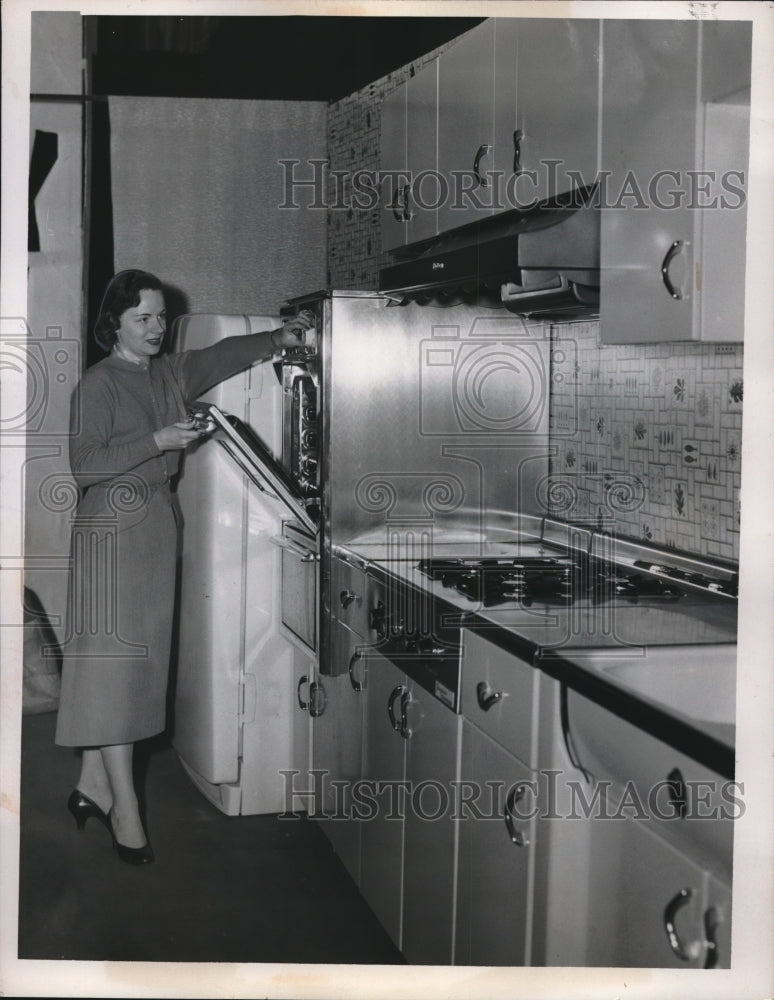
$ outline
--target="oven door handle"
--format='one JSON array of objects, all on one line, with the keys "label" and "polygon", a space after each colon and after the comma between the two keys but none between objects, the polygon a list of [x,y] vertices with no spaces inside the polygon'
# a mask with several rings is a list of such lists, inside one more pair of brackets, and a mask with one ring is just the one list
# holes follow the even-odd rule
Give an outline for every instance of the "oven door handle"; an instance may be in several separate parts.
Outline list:
[{"label": "oven door handle", "polygon": [[308,563],[319,561],[319,553],[309,550],[287,538],[283,536],[272,536],[270,540],[276,546],[287,550],[300,558],[300,561]]}]

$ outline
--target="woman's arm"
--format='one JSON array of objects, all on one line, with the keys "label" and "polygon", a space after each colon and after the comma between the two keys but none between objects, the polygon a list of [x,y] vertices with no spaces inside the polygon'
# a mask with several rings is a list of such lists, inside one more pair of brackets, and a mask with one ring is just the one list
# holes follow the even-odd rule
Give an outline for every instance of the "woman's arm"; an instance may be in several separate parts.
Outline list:
[{"label": "woman's arm", "polygon": [[115,401],[109,387],[101,380],[84,377],[74,393],[71,406],[69,454],[72,473],[78,485],[83,488],[109,480],[130,470],[148,460],[161,454],[152,431],[139,434],[135,439],[119,444],[110,444],[113,429]]},{"label": "woman's arm", "polygon": [[184,352],[177,356],[179,366],[178,373],[186,400],[193,401],[214,385],[254,364],[267,360],[276,355],[284,348],[296,346],[301,342],[304,332],[314,324],[313,314],[305,311],[298,316],[290,318],[280,327],[274,330],[227,338],[207,348]]}]

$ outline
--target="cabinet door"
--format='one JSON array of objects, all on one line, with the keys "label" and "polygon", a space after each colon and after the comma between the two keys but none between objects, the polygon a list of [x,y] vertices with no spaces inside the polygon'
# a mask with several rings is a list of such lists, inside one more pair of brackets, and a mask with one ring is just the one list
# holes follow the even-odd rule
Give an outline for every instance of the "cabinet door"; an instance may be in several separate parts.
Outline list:
[{"label": "cabinet door", "polygon": [[361,893],[397,947],[402,947],[402,929],[403,834],[404,826],[401,788],[405,778],[405,760],[406,740],[393,729],[389,714],[390,705],[399,720],[401,696],[408,693],[405,675],[379,653],[370,653],[366,661],[366,692],[363,747],[362,798],[352,804],[360,813],[361,837]]},{"label": "cabinet door", "polygon": [[438,180],[437,167],[438,88],[438,64],[437,59],[407,81],[406,136],[407,164],[411,187],[404,208],[406,215],[405,238],[408,244],[435,236],[438,231],[438,208],[441,196]]},{"label": "cabinet door", "polygon": [[738,341],[743,339],[746,215],[746,180],[749,139],[749,32],[736,22],[604,21],[600,166],[605,176],[601,242],[601,340],[608,343],[693,340]]},{"label": "cabinet door", "polygon": [[492,214],[493,186],[487,174],[491,171],[494,136],[494,19],[489,19],[463,36],[438,58],[438,169],[448,193],[438,210],[438,225],[441,232]]},{"label": "cabinet door", "polygon": [[382,175],[380,193],[382,248],[385,252],[406,244],[406,221],[402,207],[402,200],[405,195],[405,186],[409,183],[407,172],[406,120],[407,110],[407,87],[403,85],[384,98],[381,110],[381,141],[380,168]]},{"label": "cabinet door", "polygon": [[[293,677],[295,702],[292,707],[292,750],[294,766],[300,772],[287,781],[286,808],[290,811],[305,811],[311,807],[307,793],[312,787],[310,770],[312,754],[312,725],[313,719],[310,710],[315,681],[315,661],[312,654],[306,652],[296,645],[291,646],[293,661]],[[293,794],[300,789],[301,795]]]},{"label": "cabinet door", "polygon": [[403,931],[403,952],[408,962],[443,965],[452,964],[455,897],[454,878],[456,843],[455,801],[457,786],[460,718],[413,681],[409,681],[410,700],[406,712],[409,730],[406,746],[407,803],[404,842]]},{"label": "cabinet door", "polygon": [[354,670],[351,677],[347,668],[363,640],[335,621],[332,628],[332,655],[343,663],[343,669],[335,671],[336,675],[319,679],[324,691],[324,704],[313,724],[313,763],[316,795],[315,808],[322,829],[349,873],[357,884],[360,880],[360,824],[351,820],[353,786],[360,780],[362,768],[362,740],[365,693],[362,679]]},{"label": "cabinet door", "polygon": [[[518,168],[515,190],[517,205],[525,206],[594,181],[597,170],[599,64],[599,24],[596,20],[528,19],[498,21],[498,63],[504,59],[515,59],[517,69],[516,98],[518,136],[511,135],[510,149],[502,149],[502,141],[497,142],[497,168],[501,166],[499,156],[505,154],[504,168],[513,167],[516,159]],[[507,104],[502,108],[498,97],[497,116],[511,114]],[[503,125],[497,132],[505,138]],[[498,80],[502,68],[497,65]]]},{"label": "cabinet door", "polygon": [[703,918],[704,906],[704,872],[687,857],[653,833],[645,822],[631,818],[592,818],[589,896],[583,917],[588,921],[587,966],[672,968],[702,968],[705,958]]},{"label": "cabinet door", "polygon": [[[530,963],[531,872],[534,853],[535,819],[525,818],[536,804],[528,785],[518,803],[514,801],[521,783],[531,780],[531,771],[464,719],[462,730],[462,763],[460,787],[467,799],[478,792],[478,797],[460,810],[457,920],[455,963],[464,965],[520,966]],[[507,826],[505,816],[509,795],[513,817]]]},{"label": "cabinet door", "polygon": [[601,260],[601,326],[603,339],[612,343],[691,339],[694,333],[695,264],[694,213],[687,206],[687,171],[696,169],[696,137],[698,98],[698,24],[686,21],[605,21],[603,27],[603,61],[601,165],[606,174],[605,207],[602,217]]}]

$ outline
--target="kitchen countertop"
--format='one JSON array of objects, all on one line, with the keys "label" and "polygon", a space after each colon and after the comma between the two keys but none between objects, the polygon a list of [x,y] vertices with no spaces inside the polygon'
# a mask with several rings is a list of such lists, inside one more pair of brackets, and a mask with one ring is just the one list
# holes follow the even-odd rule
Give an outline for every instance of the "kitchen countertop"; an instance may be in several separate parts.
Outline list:
[{"label": "kitchen countertop", "polygon": [[427,556],[465,557],[531,555],[547,552],[534,537],[508,539],[483,543],[473,535],[432,542],[432,554],[421,545],[402,548],[365,537],[334,547],[333,552],[385,581],[400,581],[431,594],[443,604],[444,623],[469,628],[584,695],[729,778],[734,778],[735,727],[724,722],[692,719],[670,706],[655,703],[632,692],[590,666],[590,651],[608,651],[617,655],[643,656],[649,646],[729,645],[729,652],[737,639],[737,602],[733,599],[687,593],[677,601],[648,599],[638,603],[623,599],[615,603],[593,604],[590,599],[580,599],[569,605],[535,604],[527,609],[515,601],[487,608],[428,578],[417,569],[418,560]]}]

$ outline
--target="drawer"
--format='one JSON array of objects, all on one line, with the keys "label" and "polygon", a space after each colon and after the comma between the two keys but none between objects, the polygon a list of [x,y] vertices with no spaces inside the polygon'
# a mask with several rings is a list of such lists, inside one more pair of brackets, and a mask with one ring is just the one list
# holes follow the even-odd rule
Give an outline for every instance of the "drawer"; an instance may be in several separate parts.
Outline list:
[{"label": "drawer", "polygon": [[367,579],[363,570],[341,559],[333,558],[331,576],[331,610],[333,617],[364,639],[369,637],[368,622]]},{"label": "drawer", "polygon": [[514,755],[529,768],[537,768],[537,715],[540,671],[513,654],[503,650],[477,633],[462,630],[463,652],[461,712],[469,721]]},{"label": "drawer", "polygon": [[[608,803],[606,813],[645,819],[654,831],[727,880],[732,877],[733,819],[744,811],[742,796],[736,785],[659,739],[574,691],[567,690],[568,727],[579,763],[590,775],[595,786],[607,784]],[[685,800],[682,817],[672,802],[670,786]],[[591,800],[589,789],[584,797]]]}]

